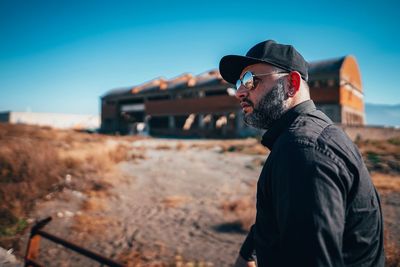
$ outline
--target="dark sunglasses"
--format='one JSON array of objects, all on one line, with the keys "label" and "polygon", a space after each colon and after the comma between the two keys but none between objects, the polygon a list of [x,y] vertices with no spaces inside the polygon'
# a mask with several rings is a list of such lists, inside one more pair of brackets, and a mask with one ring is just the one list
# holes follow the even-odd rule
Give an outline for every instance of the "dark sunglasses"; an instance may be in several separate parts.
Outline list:
[{"label": "dark sunglasses", "polygon": [[289,72],[273,72],[262,74],[253,74],[252,72],[248,71],[247,72],[246,71],[242,77],[243,78],[238,79],[236,83],[236,90],[240,90],[239,89],[242,84],[246,89],[251,90],[255,87],[254,80],[254,78],[262,76],[266,76],[274,74],[278,74],[287,73]]}]

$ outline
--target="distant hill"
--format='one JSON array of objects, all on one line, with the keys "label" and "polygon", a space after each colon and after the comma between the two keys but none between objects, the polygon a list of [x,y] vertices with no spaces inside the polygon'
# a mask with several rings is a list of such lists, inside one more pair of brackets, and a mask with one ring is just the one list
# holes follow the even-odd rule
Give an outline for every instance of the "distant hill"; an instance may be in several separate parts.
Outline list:
[{"label": "distant hill", "polygon": [[365,103],[366,117],[366,124],[369,125],[374,125],[395,126],[400,126],[400,104],[394,105],[379,104]]}]

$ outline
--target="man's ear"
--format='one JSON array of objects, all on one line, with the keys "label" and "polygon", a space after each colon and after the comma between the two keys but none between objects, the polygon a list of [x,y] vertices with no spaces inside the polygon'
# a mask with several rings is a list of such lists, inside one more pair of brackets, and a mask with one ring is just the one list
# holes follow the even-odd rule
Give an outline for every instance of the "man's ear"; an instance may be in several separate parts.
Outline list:
[{"label": "man's ear", "polygon": [[293,71],[289,73],[289,81],[288,96],[291,97],[292,97],[299,91],[301,83],[301,77],[300,73],[296,71]]}]

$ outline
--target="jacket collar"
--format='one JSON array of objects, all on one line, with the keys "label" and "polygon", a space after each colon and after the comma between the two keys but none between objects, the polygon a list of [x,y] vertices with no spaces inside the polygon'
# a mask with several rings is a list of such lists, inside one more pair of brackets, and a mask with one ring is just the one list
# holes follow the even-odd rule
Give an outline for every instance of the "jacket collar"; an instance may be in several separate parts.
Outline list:
[{"label": "jacket collar", "polygon": [[273,124],[270,129],[265,132],[262,138],[261,143],[265,146],[271,151],[274,144],[277,139],[285,129],[287,129],[296,118],[301,114],[310,112],[316,109],[314,102],[311,100],[307,100],[295,106],[282,115],[282,117],[275,122]]}]

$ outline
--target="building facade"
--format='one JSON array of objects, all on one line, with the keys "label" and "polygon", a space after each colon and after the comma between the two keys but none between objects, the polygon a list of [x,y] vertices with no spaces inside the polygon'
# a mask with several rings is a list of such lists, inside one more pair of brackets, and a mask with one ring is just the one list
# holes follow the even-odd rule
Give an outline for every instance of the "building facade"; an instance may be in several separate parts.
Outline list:
[{"label": "building facade", "polygon": [[355,58],[351,56],[341,58],[315,62],[310,64],[309,73],[309,82],[311,99],[313,99],[319,109],[329,116],[334,122],[346,125],[365,125],[365,116],[364,103],[361,79],[359,68]]},{"label": "building facade", "polygon": [[[260,131],[246,125],[242,118],[243,114],[240,105],[233,95],[232,85],[225,82],[216,69],[196,76],[185,74],[172,79],[158,78],[140,85],[122,89],[113,90],[101,97],[101,132],[106,133],[132,134],[143,133],[158,136],[215,137],[243,137],[259,134]],[[318,108],[325,112],[334,122],[352,125],[363,125],[365,121],[364,107],[360,73],[354,57],[348,56],[342,58],[311,63],[309,71],[309,83],[311,96]]]}]

